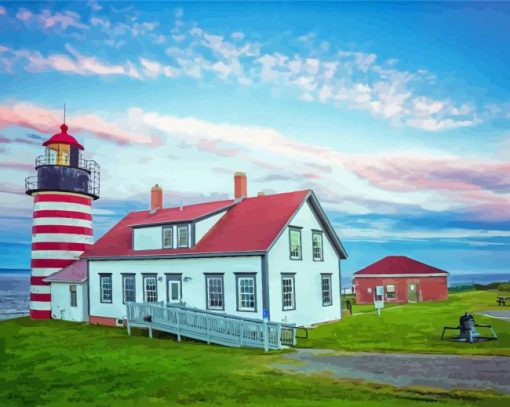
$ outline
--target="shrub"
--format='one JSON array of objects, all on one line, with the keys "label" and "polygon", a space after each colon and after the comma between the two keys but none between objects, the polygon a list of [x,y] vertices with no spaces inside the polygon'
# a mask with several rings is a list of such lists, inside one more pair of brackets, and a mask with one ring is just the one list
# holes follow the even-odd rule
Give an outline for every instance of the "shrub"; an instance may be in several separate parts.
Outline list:
[{"label": "shrub", "polygon": [[510,282],[508,283],[503,283],[499,285],[498,290],[499,292],[503,292],[510,293]]}]

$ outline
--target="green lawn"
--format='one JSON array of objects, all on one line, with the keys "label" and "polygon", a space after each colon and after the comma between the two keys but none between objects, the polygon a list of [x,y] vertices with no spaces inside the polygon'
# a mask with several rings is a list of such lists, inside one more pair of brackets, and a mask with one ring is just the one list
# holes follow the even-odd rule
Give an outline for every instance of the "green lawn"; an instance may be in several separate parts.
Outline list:
[{"label": "green lawn", "polygon": [[26,318],[0,322],[0,406],[107,406],[114,405],[127,406],[174,405],[205,406],[338,406],[378,407],[421,406],[508,406],[510,399],[490,393],[438,391],[430,389],[401,389],[362,382],[335,380],[326,376],[307,376],[281,373],[269,366],[280,357],[278,351],[267,354],[257,350],[237,349],[194,343],[190,341],[179,343],[169,337],[162,339],[149,339],[143,336],[128,337],[124,329],[102,327],[56,321],[30,321]]},{"label": "green lawn", "polygon": [[505,355],[510,357],[510,322],[475,315],[475,322],[492,324],[499,338],[499,340],[476,344],[456,343],[440,340],[443,325],[457,326],[459,317],[466,311],[471,312],[504,309],[496,304],[496,291],[470,291],[460,293],[450,294],[448,302],[426,302],[406,305],[383,311],[380,317],[376,315],[372,305],[353,305],[353,313],[363,314],[345,317],[342,321],[323,325],[309,331],[309,340],[300,339],[297,345],[301,347],[325,348],[349,351],[378,351],[385,352],[392,351],[438,353]]}]

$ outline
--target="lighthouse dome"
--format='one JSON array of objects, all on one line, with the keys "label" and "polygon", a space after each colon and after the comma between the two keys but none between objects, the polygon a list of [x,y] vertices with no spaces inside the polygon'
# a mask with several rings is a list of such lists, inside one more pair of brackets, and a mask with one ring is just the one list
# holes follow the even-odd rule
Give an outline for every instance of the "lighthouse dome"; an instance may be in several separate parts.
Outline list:
[{"label": "lighthouse dome", "polygon": [[65,144],[78,147],[80,150],[84,150],[84,147],[71,135],[67,133],[68,127],[65,123],[60,126],[61,132],[54,135],[49,139],[43,143],[43,146],[47,146],[51,144]]}]

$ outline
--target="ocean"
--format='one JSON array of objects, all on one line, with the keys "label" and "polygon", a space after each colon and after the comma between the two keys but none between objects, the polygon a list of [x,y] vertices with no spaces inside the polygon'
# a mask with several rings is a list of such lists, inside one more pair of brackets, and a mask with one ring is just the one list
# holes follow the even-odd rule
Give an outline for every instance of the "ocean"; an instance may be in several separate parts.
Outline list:
[{"label": "ocean", "polygon": [[29,305],[30,270],[0,269],[0,320],[5,319],[28,315]]},{"label": "ocean", "polygon": [[[0,320],[12,318],[25,315],[28,315],[29,305],[30,270],[10,269],[0,269]],[[483,284],[488,284],[492,282],[510,282],[510,273],[475,273],[473,274],[450,274],[449,279],[449,285],[453,285],[472,284],[476,283]],[[352,276],[344,276],[342,279],[342,287],[351,287],[352,281]]]}]

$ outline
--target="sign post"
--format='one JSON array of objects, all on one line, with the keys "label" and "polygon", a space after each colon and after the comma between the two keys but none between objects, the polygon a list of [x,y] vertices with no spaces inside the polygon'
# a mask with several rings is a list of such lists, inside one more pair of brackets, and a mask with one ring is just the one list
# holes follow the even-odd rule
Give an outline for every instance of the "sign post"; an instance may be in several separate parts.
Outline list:
[{"label": "sign post", "polygon": [[267,325],[269,317],[269,310],[267,309],[263,309],[263,330],[264,348],[264,352],[268,352],[269,345],[268,330],[268,325]]},{"label": "sign post", "polygon": [[384,286],[376,286],[376,288],[374,298],[374,305],[378,315],[380,316],[381,315],[381,311],[384,307]]}]

